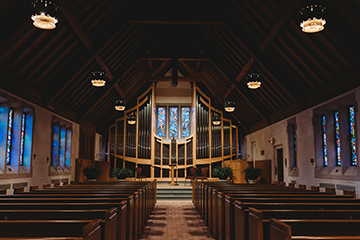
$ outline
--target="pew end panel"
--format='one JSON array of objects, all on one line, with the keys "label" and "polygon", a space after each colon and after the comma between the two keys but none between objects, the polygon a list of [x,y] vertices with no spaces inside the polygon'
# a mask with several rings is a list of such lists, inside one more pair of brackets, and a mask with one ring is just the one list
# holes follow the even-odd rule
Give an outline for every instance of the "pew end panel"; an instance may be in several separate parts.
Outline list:
[{"label": "pew end panel", "polygon": [[245,230],[245,204],[241,202],[235,200],[234,203],[234,232],[235,240],[244,240],[246,239]]},{"label": "pew end panel", "polygon": [[271,218],[270,221],[271,222],[270,229],[270,240],[291,240],[291,227],[288,225],[276,219]]},{"label": "pew end panel", "polygon": [[263,240],[263,231],[264,233],[263,224],[263,215],[262,211],[256,209],[251,207],[249,207],[249,214],[248,219],[249,225],[248,223],[249,233],[249,240]]},{"label": "pew end panel", "polygon": [[224,231],[225,233],[225,240],[233,240],[234,238],[234,202],[232,198],[230,196],[226,195],[224,197],[224,213],[225,217],[224,221],[225,227]]},{"label": "pew end panel", "polygon": [[86,240],[100,240],[101,238],[101,229],[100,225],[101,219],[95,219],[90,223],[85,226],[84,225],[83,232],[83,239]]}]

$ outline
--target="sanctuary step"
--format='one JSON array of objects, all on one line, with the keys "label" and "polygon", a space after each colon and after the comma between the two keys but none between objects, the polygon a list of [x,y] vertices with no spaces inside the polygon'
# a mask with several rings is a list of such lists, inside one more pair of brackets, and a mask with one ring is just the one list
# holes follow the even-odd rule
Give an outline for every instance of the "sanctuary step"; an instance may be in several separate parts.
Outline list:
[{"label": "sanctuary step", "polygon": [[186,186],[181,182],[177,182],[180,184],[177,186],[170,186],[168,182],[159,182],[157,185],[157,200],[191,200],[192,198],[192,187],[188,185]]}]

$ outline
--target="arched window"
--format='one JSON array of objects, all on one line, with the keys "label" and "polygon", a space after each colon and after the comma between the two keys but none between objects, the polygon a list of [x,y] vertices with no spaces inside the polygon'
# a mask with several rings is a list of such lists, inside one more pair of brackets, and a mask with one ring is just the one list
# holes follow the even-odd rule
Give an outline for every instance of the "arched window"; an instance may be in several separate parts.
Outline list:
[{"label": "arched window", "polygon": [[190,107],[184,106],[158,106],[157,109],[157,135],[160,137],[176,138],[183,137],[190,137]]}]

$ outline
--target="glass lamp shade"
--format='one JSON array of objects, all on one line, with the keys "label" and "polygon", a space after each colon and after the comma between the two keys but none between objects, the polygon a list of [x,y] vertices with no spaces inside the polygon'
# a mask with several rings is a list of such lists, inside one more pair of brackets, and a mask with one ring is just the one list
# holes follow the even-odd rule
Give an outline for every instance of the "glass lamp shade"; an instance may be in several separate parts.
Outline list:
[{"label": "glass lamp shade", "polygon": [[129,115],[127,118],[127,120],[128,124],[133,125],[136,123],[136,116],[134,115]]},{"label": "glass lamp shade", "polygon": [[116,100],[115,103],[115,109],[118,111],[124,111],[125,109],[125,100]]},{"label": "glass lamp shade", "polygon": [[36,0],[31,2],[33,6],[35,11],[31,18],[33,21],[33,25],[38,28],[42,29],[49,30],[56,28],[56,23],[58,23],[58,21],[56,17],[55,18],[56,13],[59,8],[53,1],[41,0]]},{"label": "glass lamp shade", "polygon": [[256,89],[260,87],[261,87],[261,82],[260,80],[261,74],[257,72],[253,72],[248,74],[248,82],[247,84],[248,88],[252,89]]},{"label": "glass lamp shade", "polygon": [[233,112],[235,109],[235,102],[231,101],[226,101],[224,104],[225,111],[229,112]]},{"label": "glass lamp shade", "polygon": [[256,89],[260,87],[261,87],[261,82],[259,81],[249,81],[247,84],[248,88],[252,89]]},{"label": "glass lamp shade", "polygon": [[212,123],[215,125],[220,125],[221,124],[221,120],[220,116],[214,116],[212,119]]},{"label": "glass lamp shade", "polygon": [[105,72],[101,71],[95,71],[91,73],[92,75],[92,80],[91,82],[93,86],[100,87],[105,86],[106,81],[104,80],[105,76]]},{"label": "glass lamp shade", "polygon": [[324,6],[320,4],[311,4],[303,7],[299,12],[301,20],[300,26],[301,26],[303,32],[310,33],[314,33],[322,31],[326,22],[325,17],[324,19],[325,6]]}]

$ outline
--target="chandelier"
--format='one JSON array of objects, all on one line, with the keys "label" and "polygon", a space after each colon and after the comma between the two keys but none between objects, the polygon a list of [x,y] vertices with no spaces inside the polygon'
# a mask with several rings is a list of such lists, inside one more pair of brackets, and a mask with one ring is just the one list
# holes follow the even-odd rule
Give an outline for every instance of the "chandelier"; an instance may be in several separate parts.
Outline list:
[{"label": "chandelier", "polygon": [[116,100],[115,103],[115,109],[119,111],[121,111],[125,110],[125,102],[126,104],[125,100]]},{"label": "chandelier", "polygon": [[235,102],[233,101],[225,101],[224,105],[225,111],[229,112],[233,112],[235,109]]},{"label": "chandelier", "polygon": [[300,25],[301,27],[303,32],[310,33],[314,33],[319,32],[323,30],[326,23],[326,21],[324,17],[324,12],[326,8],[326,7],[320,4],[310,4],[303,7],[299,12],[302,23],[301,21]]},{"label": "chandelier", "polygon": [[100,87],[105,86],[106,81],[104,80],[105,76],[105,72],[103,71],[94,71],[90,74],[92,74],[92,80],[91,82],[93,86]]},{"label": "chandelier", "polygon": [[220,125],[221,124],[221,120],[220,116],[217,115],[216,117],[215,114],[212,118],[212,123],[215,125]]},{"label": "chandelier", "polygon": [[136,116],[134,115],[129,115],[127,118],[127,120],[128,124],[133,125],[136,123]]},{"label": "chandelier", "polygon": [[31,18],[33,21],[33,25],[38,28],[42,29],[49,30],[56,28],[56,24],[58,21],[55,15],[56,12],[59,8],[53,0],[52,1],[44,0],[36,0],[31,2],[35,10],[34,16],[33,14]]},{"label": "chandelier", "polygon": [[260,87],[261,87],[261,83],[260,78],[261,74],[256,72],[252,72],[247,75],[248,77],[248,82],[247,84],[248,88],[252,89],[256,89]]}]

